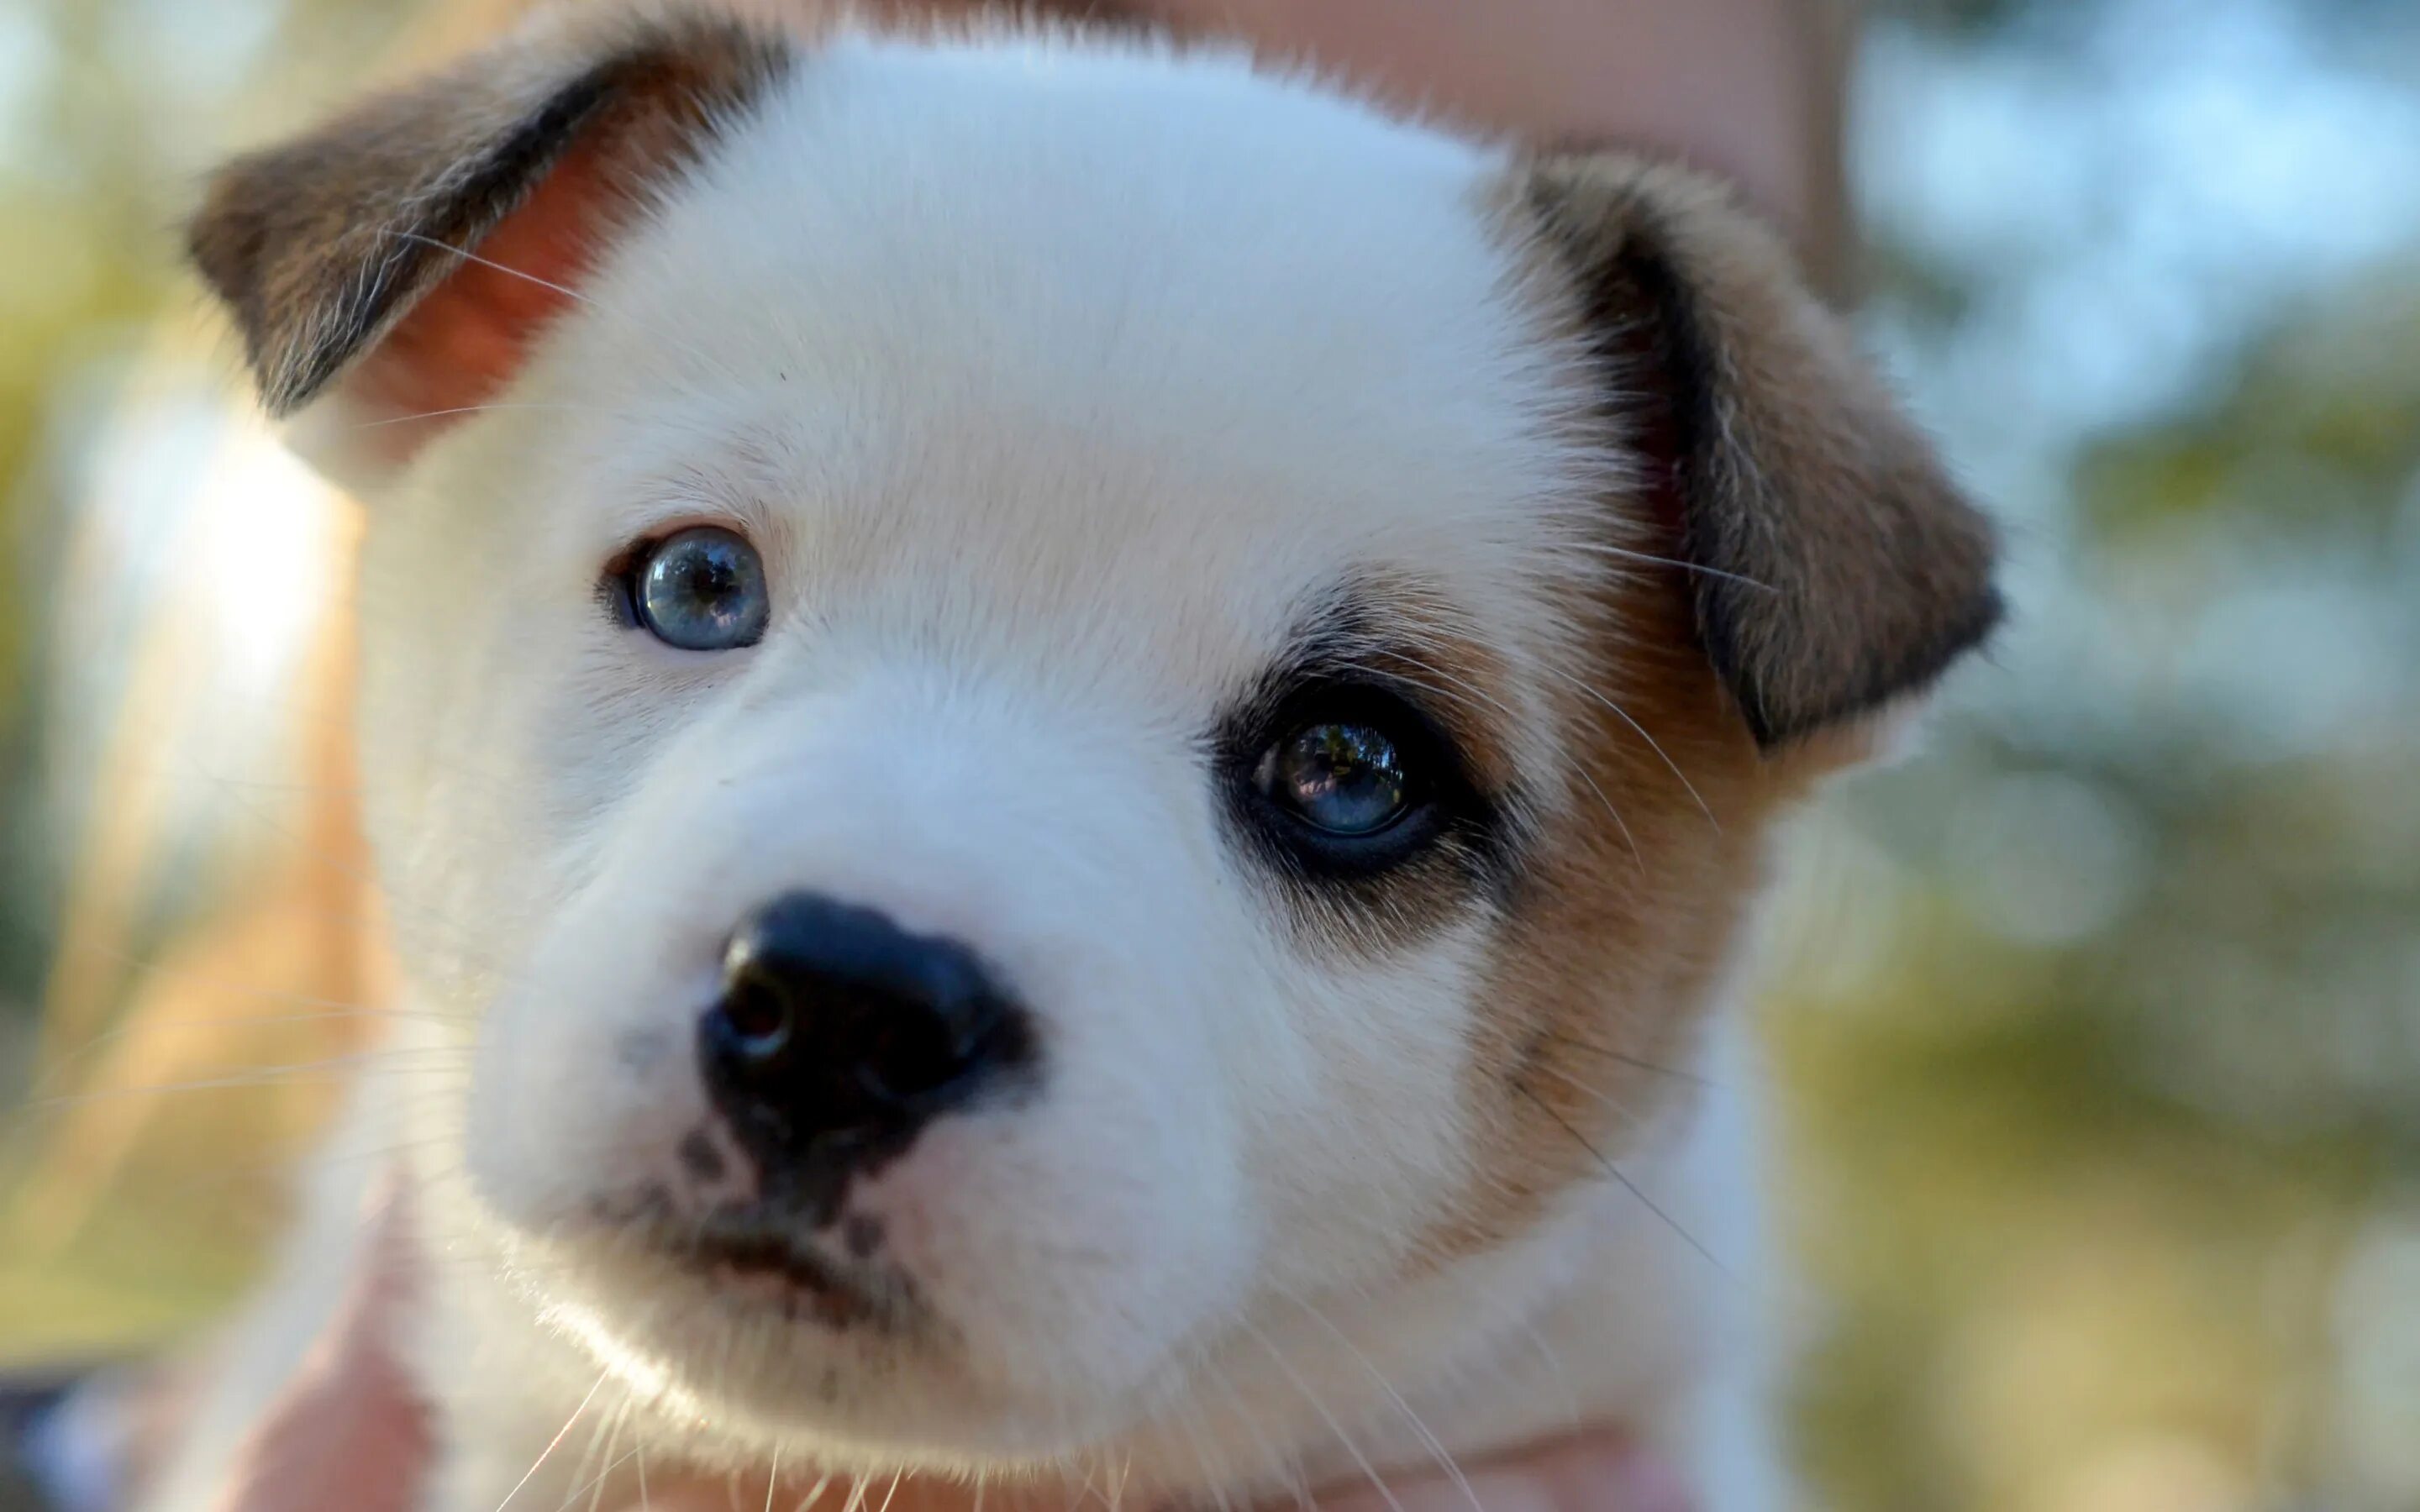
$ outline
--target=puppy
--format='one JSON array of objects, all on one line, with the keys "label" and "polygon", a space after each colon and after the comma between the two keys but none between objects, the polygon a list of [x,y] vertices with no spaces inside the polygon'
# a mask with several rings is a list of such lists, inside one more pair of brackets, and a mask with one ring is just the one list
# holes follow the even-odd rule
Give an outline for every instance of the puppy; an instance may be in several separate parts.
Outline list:
[{"label": "puppy", "polygon": [[1712,183],[1616,152],[1538,152],[1459,137],[1220,48],[1009,17],[954,30],[833,16],[784,26],[675,6],[561,18],[220,174],[191,230],[194,257],[238,326],[267,405],[370,511],[358,593],[366,820],[409,989],[392,1053],[364,1078],[283,1273],[237,1333],[156,1506],[202,1506],[229,1443],[305,1350],[349,1266],[362,1171],[404,1150],[424,1288],[405,1345],[440,1421],[436,1512],[628,1496],[647,1472],[956,1476],[1117,1486],[1133,1504],[1232,1504],[1468,1457],[1587,1423],[1622,1424],[1688,1468],[1711,1512],[1785,1503],[1756,1364],[1753,1076],[1719,1031],[1774,822],[1993,626],[1993,540],[1765,233]]}]

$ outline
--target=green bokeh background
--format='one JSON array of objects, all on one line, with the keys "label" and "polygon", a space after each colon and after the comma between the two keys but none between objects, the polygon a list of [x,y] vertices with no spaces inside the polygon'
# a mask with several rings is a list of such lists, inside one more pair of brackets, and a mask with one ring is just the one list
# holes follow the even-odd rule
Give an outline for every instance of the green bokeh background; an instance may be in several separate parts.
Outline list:
[{"label": "green bokeh background", "polygon": [[[1912,761],[1837,791],[1793,845],[1762,997],[1767,1041],[1788,1086],[1786,1209],[1822,1305],[1797,1394],[1804,1455],[1840,1508],[2134,1512],[2420,1507],[2420,8],[2389,0],[1885,0],[1859,47],[1849,162],[1867,229],[1870,338],[1968,478],[2010,522],[2016,620],[1989,663],[1964,673]],[[412,0],[0,0],[0,1097],[39,1126],[28,1056],[64,886],[59,839],[89,798],[71,716],[113,653],[63,640],[59,563],[124,386],[147,363],[208,374],[226,360],[174,269],[171,225],[195,174],[213,155],[338,96],[405,37]],[[227,1148],[124,1179],[70,1255],[0,1263],[0,1363],[122,1349],[188,1325],[242,1276],[269,1210],[190,1177],[214,1162],[248,1171],[239,1095],[225,1097]],[[146,908],[158,930],[203,907],[223,871],[190,861]]]}]

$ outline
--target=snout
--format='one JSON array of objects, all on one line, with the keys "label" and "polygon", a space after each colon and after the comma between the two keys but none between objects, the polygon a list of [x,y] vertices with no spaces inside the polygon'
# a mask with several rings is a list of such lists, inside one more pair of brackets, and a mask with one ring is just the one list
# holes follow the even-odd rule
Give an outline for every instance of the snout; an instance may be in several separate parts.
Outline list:
[{"label": "snout", "polygon": [[719,997],[698,1021],[696,1056],[707,1097],[757,1165],[768,1193],[812,1198],[903,1151],[930,1121],[1032,1079],[1037,1056],[1032,1018],[972,949],[955,941],[908,933],[882,913],[806,892],[780,896],[744,919],[725,947]]},{"label": "snout", "polygon": [[1188,1338],[1235,1304],[1263,1232],[1248,1190],[1236,1059],[1289,1067],[1262,953],[1216,871],[1216,838],[1176,828],[1200,802],[1196,773],[1127,754],[1095,719],[1055,718],[998,688],[867,672],[695,720],[595,841],[593,871],[546,919],[525,964],[479,1026],[462,1164],[552,1317],[574,1320],[606,1366],[639,1361],[702,1402],[868,1439],[1049,1453],[1132,1412]]}]

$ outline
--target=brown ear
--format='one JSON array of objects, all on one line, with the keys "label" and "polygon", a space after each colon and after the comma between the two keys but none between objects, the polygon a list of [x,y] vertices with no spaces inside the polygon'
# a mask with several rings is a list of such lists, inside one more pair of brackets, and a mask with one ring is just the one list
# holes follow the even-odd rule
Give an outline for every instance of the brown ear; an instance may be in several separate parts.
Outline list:
[{"label": "brown ear", "polygon": [[1616,153],[1577,153],[1543,158],[1524,168],[1524,199],[1555,258],[1576,279],[1582,318],[1604,362],[1608,408],[1627,445],[1647,455],[1680,556],[1694,565],[1696,617],[1704,650],[1761,745],[1769,749],[1919,691],[1992,630],[2002,611],[1994,585],[1995,531],[1947,477],[1929,443],[1900,413],[1858,353],[1849,330],[1807,292],[1777,240],[1705,179]]},{"label": "brown ear", "polygon": [[188,229],[191,257],[234,317],[267,407],[281,416],[305,407],[342,379],[380,409],[408,414],[480,402],[511,377],[530,338],[560,307],[599,244],[649,180],[692,154],[720,119],[744,105],[786,62],[781,37],[721,17],[575,19],[532,29],[407,90],[375,99],[297,141],[240,158],[218,172]]}]

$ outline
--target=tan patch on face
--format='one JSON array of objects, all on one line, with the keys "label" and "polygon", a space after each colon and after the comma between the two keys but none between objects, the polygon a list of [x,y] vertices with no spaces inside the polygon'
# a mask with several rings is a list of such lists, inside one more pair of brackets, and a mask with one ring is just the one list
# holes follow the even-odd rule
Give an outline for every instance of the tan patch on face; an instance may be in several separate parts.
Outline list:
[{"label": "tan patch on face", "polygon": [[1813,777],[1796,764],[1765,760],[1688,635],[1689,597],[1678,573],[1638,570],[1600,603],[1575,607],[1600,626],[1575,676],[1594,691],[1567,687],[1559,696],[1570,764],[1559,808],[1533,843],[1474,1003],[1471,1060],[1464,1100],[1474,1119],[1471,1180],[1460,1203],[1433,1234],[1426,1253],[1440,1261],[1486,1248],[1534,1221],[1546,1203],[1579,1180],[1606,1180],[1638,1122],[1693,1089],[1685,1069],[1694,1035],[1734,955],[1772,819]]},{"label": "tan patch on face", "polygon": [[1693,1089],[1686,1068],[1700,1025],[1730,975],[1773,822],[1822,775],[1863,756],[1862,715],[1923,688],[1997,617],[1992,530],[1945,482],[1937,464],[1766,237],[1707,184],[1612,153],[1557,158],[1515,168],[1484,200],[1521,255],[1519,287],[1544,340],[1574,354],[1574,378],[1602,398],[1571,421],[1577,442],[1608,454],[1605,543],[1646,555],[1597,588],[1564,588],[1583,637],[1571,688],[1554,689],[1570,766],[1560,809],[1543,825],[1473,1004],[1472,1057],[1464,1103],[1473,1120],[1470,1180],[1425,1251],[1435,1264],[1501,1242],[1577,1181],[1623,1180],[1618,1165],[1640,1122]]},{"label": "tan patch on face", "polygon": [[[1461,769],[1451,778],[1438,777],[1445,827],[1415,856],[1389,869],[1361,877],[1291,875],[1280,855],[1264,852],[1259,868],[1277,877],[1301,949],[1334,959],[1384,957],[1416,944],[1478,909],[1499,889],[1517,842],[1519,748],[1537,740],[1548,716],[1544,708],[1526,708],[1502,655],[1478,635],[1450,597],[1428,584],[1394,575],[1373,575],[1345,584],[1315,622],[1298,631],[1305,660],[1284,670],[1288,682],[1380,687],[1420,712],[1451,752],[1408,753],[1420,767],[1450,761]],[[1273,687],[1259,695],[1249,727],[1254,748],[1230,751],[1246,764],[1295,722],[1284,715],[1299,690]],[[1313,702],[1301,713],[1325,713],[1325,705]]]}]

